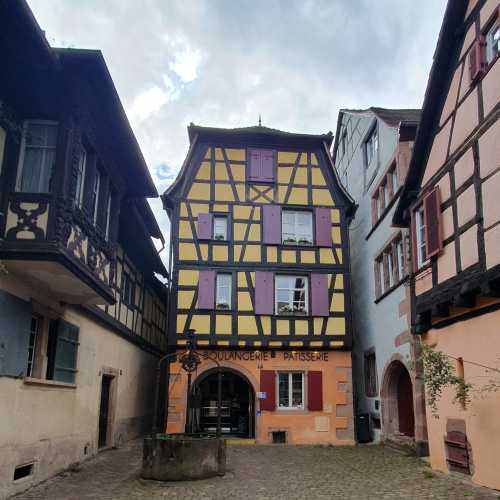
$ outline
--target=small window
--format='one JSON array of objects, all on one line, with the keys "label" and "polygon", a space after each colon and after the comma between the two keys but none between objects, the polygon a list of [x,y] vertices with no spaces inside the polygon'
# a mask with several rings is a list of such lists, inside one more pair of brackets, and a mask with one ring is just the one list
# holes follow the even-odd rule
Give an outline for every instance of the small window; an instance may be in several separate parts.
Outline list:
[{"label": "small window", "polygon": [[57,124],[52,122],[41,122],[29,121],[25,123],[22,142],[17,183],[17,191],[33,193],[46,193],[50,192],[51,186],[50,186],[56,159]]},{"label": "small window", "polygon": [[398,181],[397,169],[395,168],[393,168],[390,173],[392,184],[392,194],[394,195],[397,191],[399,186]]},{"label": "small window", "polygon": [[75,205],[80,208],[82,208],[83,204],[84,185],[86,169],[87,155],[86,151],[82,146],[80,153],[78,164],[76,189],[75,198]]},{"label": "small window", "polygon": [[306,277],[290,276],[277,276],[275,282],[275,312],[279,315],[306,315],[308,312],[308,282]]},{"label": "small window", "polygon": [[402,238],[399,238],[396,243],[396,252],[397,258],[398,272],[398,276],[399,280],[403,280],[405,273],[405,260],[403,242]]},{"label": "small window", "polygon": [[282,244],[305,245],[312,245],[313,241],[313,233],[312,212],[304,211],[300,211],[282,210]]},{"label": "small window", "polygon": [[389,249],[386,254],[387,264],[387,271],[386,282],[388,286],[388,288],[391,288],[394,284],[394,258],[393,254],[392,249],[390,246]]},{"label": "small window", "polygon": [[373,158],[376,158],[378,150],[378,134],[376,126],[369,136],[365,143],[365,149],[366,167],[370,167]]},{"label": "small window", "polygon": [[129,274],[123,271],[122,286],[122,300],[127,306],[132,307],[134,306],[135,284]]},{"label": "small window", "polygon": [[35,464],[31,463],[29,464],[21,465],[16,467],[14,471],[14,473],[13,480],[16,481],[32,475],[34,470],[34,465]]},{"label": "small window", "polygon": [[301,372],[278,372],[278,407],[281,409],[304,409],[304,374]]},{"label": "small window", "polygon": [[213,236],[214,240],[221,241],[227,241],[228,237],[228,218],[225,216],[221,216],[217,215],[213,217]]},{"label": "small window", "polygon": [[493,25],[488,31],[486,35],[486,58],[488,65],[492,62],[500,51],[500,24],[498,18]]},{"label": "small window", "polygon": [[385,285],[384,270],[383,255],[376,260],[375,273],[376,271],[376,279],[377,283],[379,283],[379,290],[376,290],[376,295],[378,296],[382,295],[385,291],[386,288]]},{"label": "small window", "polygon": [[99,199],[100,189],[101,189],[102,175],[101,170],[97,169],[94,179],[92,194],[92,200],[91,204],[92,212],[92,218],[95,226],[97,224],[98,220]]},{"label": "small window", "polygon": [[371,351],[364,354],[364,373],[365,389],[365,393],[367,397],[376,397],[378,389],[377,384],[376,359],[375,352]]},{"label": "small window", "polygon": [[418,268],[422,267],[426,261],[426,239],[425,226],[424,209],[422,204],[415,212],[415,220],[416,242],[417,262]]},{"label": "small window", "polygon": [[35,362],[35,355],[37,343],[39,337],[41,318],[34,315],[31,319],[30,334],[28,348],[28,358],[26,374],[27,377],[33,377],[33,370]]},{"label": "small window", "polygon": [[222,310],[230,310],[231,308],[232,278],[232,274],[221,274],[216,275],[216,308]]}]

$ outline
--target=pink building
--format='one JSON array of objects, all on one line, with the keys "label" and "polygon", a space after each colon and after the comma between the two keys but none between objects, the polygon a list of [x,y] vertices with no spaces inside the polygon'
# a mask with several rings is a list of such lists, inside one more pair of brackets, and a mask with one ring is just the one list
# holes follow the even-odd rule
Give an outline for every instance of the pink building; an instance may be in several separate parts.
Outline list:
[{"label": "pink building", "polygon": [[[425,97],[422,116],[407,180],[393,222],[401,226],[410,226],[412,235],[413,272],[411,278],[412,304],[412,330],[429,346],[448,355],[456,364],[457,374],[463,374],[465,381],[481,386],[494,375],[481,366],[500,368],[500,195],[500,62],[499,0],[449,0],[437,47]],[[498,416],[500,411],[500,392],[489,393],[484,397],[473,397],[472,402],[464,408],[453,402],[453,391],[446,391],[438,404],[439,420],[427,410],[428,434],[432,467],[442,471],[454,471],[469,475],[478,484],[500,489]]]}]

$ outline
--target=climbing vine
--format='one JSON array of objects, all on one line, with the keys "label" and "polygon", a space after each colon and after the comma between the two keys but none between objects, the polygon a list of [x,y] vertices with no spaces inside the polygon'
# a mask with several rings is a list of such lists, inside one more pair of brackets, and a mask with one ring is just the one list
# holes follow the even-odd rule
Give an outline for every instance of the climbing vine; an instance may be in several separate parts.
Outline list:
[{"label": "climbing vine", "polygon": [[457,374],[452,362],[454,358],[439,351],[433,350],[430,346],[422,345],[422,349],[420,360],[423,363],[424,371],[423,371],[427,403],[431,410],[435,418],[439,418],[438,413],[438,403],[445,388],[451,388],[454,393],[453,404],[459,404],[465,410],[471,402],[473,395],[482,395],[500,390],[500,371],[494,368],[489,367],[470,362],[469,363],[479,366],[485,369],[487,373],[495,372],[496,377],[490,379],[487,384],[480,385],[476,385],[466,382],[463,377]]}]

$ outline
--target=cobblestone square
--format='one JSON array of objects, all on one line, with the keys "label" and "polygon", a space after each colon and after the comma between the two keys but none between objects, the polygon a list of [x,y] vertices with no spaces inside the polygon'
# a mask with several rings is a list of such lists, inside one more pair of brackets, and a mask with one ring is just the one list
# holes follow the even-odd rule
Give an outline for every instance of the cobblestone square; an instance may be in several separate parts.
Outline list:
[{"label": "cobblestone square", "polygon": [[164,483],[142,480],[139,475],[143,442],[137,440],[117,450],[111,450],[20,495],[16,496],[14,500],[70,500],[209,499],[284,499],[415,499],[458,499],[462,498],[485,499],[500,498],[500,493],[466,484],[454,478],[435,473],[422,461],[382,446],[352,447],[285,446],[267,446],[241,445],[228,447],[228,471],[225,477],[193,482]]}]

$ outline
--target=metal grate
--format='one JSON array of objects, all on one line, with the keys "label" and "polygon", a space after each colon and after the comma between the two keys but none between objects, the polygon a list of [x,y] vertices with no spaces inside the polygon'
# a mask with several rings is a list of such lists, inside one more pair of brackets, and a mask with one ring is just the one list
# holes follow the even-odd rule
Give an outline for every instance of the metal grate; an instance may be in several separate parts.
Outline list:
[{"label": "metal grate", "polygon": [[273,432],[272,433],[272,443],[275,444],[281,444],[286,443],[286,431],[275,431]]}]

